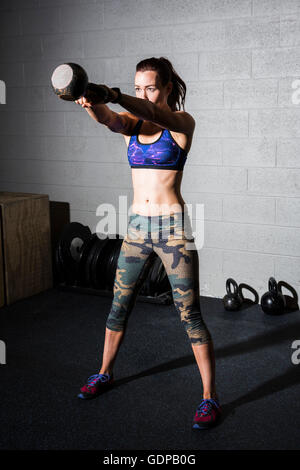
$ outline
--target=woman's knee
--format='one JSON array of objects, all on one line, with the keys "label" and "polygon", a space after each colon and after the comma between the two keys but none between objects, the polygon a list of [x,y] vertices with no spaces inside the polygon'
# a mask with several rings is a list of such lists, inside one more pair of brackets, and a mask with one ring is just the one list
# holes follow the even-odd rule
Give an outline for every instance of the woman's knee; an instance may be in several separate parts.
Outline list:
[{"label": "woman's knee", "polygon": [[121,331],[125,330],[127,322],[128,311],[123,307],[121,306],[117,307],[113,305],[107,318],[106,325],[107,328],[114,331]]},{"label": "woman's knee", "polygon": [[195,309],[190,309],[181,311],[181,320],[189,337],[191,344],[195,345],[199,345],[208,343],[212,341],[211,335],[202,317],[201,311],[199,307]]},{"label": "woman's knee", "polygon": [[117,283],[117,280],[115,280],[114,289],[114,295],[110,311],[108,316],[106,325],[110,329],[117,331],[121,331],[125,329],[129,316],[133,308],[136,301],[137,296],[140,289],[140,282],[139,278],[135,280],[131,286],[125,283]]}]

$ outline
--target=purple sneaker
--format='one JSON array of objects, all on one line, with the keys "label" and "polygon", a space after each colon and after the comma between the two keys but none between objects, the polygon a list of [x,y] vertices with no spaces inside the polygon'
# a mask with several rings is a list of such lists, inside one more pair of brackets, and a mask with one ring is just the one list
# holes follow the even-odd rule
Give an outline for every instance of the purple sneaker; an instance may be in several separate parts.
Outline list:
[{"label": "purple sneaker", "polygon": [[110,374],[94,374],[88,378],[87,382],[80,390],[81,393],[78,394],[78,398],[85,399],[89,399],[94,398],[101,394],[104,390],[108,390],[110,388],[114,385],[114,381],[113,374],[109,375]]},{"label": "purple sneaker", "polygon": [[193,424],[193,429],[206,429],[214,426],[220,417],[221,413],[221,407],[217,399],[203,399],[197,408],[196,413],[194,417]]}]

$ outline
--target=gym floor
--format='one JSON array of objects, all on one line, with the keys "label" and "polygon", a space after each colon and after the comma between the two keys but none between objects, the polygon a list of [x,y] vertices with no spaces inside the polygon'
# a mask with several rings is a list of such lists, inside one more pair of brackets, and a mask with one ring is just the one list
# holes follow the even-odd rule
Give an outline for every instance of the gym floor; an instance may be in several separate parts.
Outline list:
[{"label": "gym floor", "polygon": [[265,315],[259,305],[237,312],[225,312],[221,299],[201,297],[202,314],[215,340],[217,389],[224,413],[218,426],[208,431],[192,429],[192,419],[202,396],[201,379],[189,341],[174,306],[137,302],[129,319],[127,331],[116,361],[114,371],[117,386],[93,400],[84,401],[77,398],[77,394],[88,376],[98,372],[101,362],[106,320],[111,304],[111,298],[64,291],[55,288],[0,309],[1,340],[6,343],[6,364],[1,364],[1,416],[0,449],[11,449],[181,450],[198,449],[299,449],[300,435],[300,366],[292,363],[292,342],[300,339],[300,311],[277,317]]}]

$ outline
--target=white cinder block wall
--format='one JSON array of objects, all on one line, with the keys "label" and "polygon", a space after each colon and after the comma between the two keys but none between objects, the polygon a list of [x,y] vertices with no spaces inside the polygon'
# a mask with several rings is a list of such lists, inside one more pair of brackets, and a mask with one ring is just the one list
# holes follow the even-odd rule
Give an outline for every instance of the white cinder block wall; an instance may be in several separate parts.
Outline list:
[{"label": "white cinder block wall", "polygon": [[[100,203],[112,203],[118,212],[125,213],[119,206],[118,196],[128,196],[128,206],[132,203],[131,169],[128,165],[124,138],[91,120],[85,110],[75,104],[61,101],[53,94],[50,85],[50,74],[58,64],[70,61],[80,63],[88,72],[90,81],[120,87],[123,92],[134,96],[134,76],[136,63],[147,56],[167,56],[187,85],[186,109],[197,120],[194,140],[184,172],[182,194],[187,204],[203,203],[205,218],[204,247],[199,250],[201,295],[221,297],[225,294],[225,282],[228,277],[251,284],[261,294],[267,290],[268,278],[284,279],[300,290],[300,105],[292,102],[293,84],[300,76],[300,0],[294,0],[5,0],[0,1],[0,79],[5,81],[7,89],[6,105],[0,105],[0,178],[1,190],[48,193],[50,200],[70,202],[71,220],[88,224],[93,232],[99,219],[95,211]],[[124,111],[120,105],[108,105],[115,111]]]}]

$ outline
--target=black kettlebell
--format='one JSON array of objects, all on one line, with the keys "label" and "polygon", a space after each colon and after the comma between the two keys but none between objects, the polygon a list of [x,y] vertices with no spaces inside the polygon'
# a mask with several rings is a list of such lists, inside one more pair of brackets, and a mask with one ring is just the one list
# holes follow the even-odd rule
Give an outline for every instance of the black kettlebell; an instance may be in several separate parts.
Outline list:
[{"label": "black kettlebell", "polygon": [[278,285],[274,277],[270,277],[268,285],[269,291],[263,294],[261,298],[261,307],[264,313],[271,315],[278,315],[283,314],[285,309],[286,303],[285,299],[282,293],[278,290]]},{"label": "black kettlebell", "polygon": [[87,88],[88,82],[88,77],[86,72],[80,65],[73,63],[66,63],[60,65],[56,67],[52,74],[51,79],[52,86],[54,91],[61,99],[71,101],[75,101],[85,93]]},{"label": "black kettlebell", "polygon": [[[239,286],[239,294],[244,304],[248,304],[250,306],[256,304],[258,304],[259,300],[259,296],[256,290],[252,287],[251,286],[244,283],[240,283]],[[248,290],[254,294],[254,300],[247,298],[244,297],[242,291],[244,289]]]},{"label": "black kettlebell", "polygon": [[[236,282],[233,278],[228,278],[226,282],[226,289],[227,293],[223,298],[223,300],[224,308],[229,311],[234,311],[239,309],[242,303],[242,300],[239,293],[239,288]],[[231,284],[233,287],[233,293],[231,290]]]},{"label": "black kettlebell", "polygon": [[286,295],[284,295],[286,305],[285,306],[285,311],[288,312],[299,310],[298,300],[298,296],[296,290],[290,285],[287,282],[283,281],[279,281],[278,284],[278,289],[282,294],[282,287],[284,287],[292,293],[292,296]]},{"label": "black kettlebell", "polygon": [[84,96],[94,103],[101,103],[108,102],[110,98],[109,93],[109,88],[104,85],[97,85],[88,81],[88,76],[86,72],[79,64],[73,63],[65,63],[56,67],[51,76],[51,81],[53,90],[59,98],[69,101],[74,101],[78,99],[82,96]]}]

